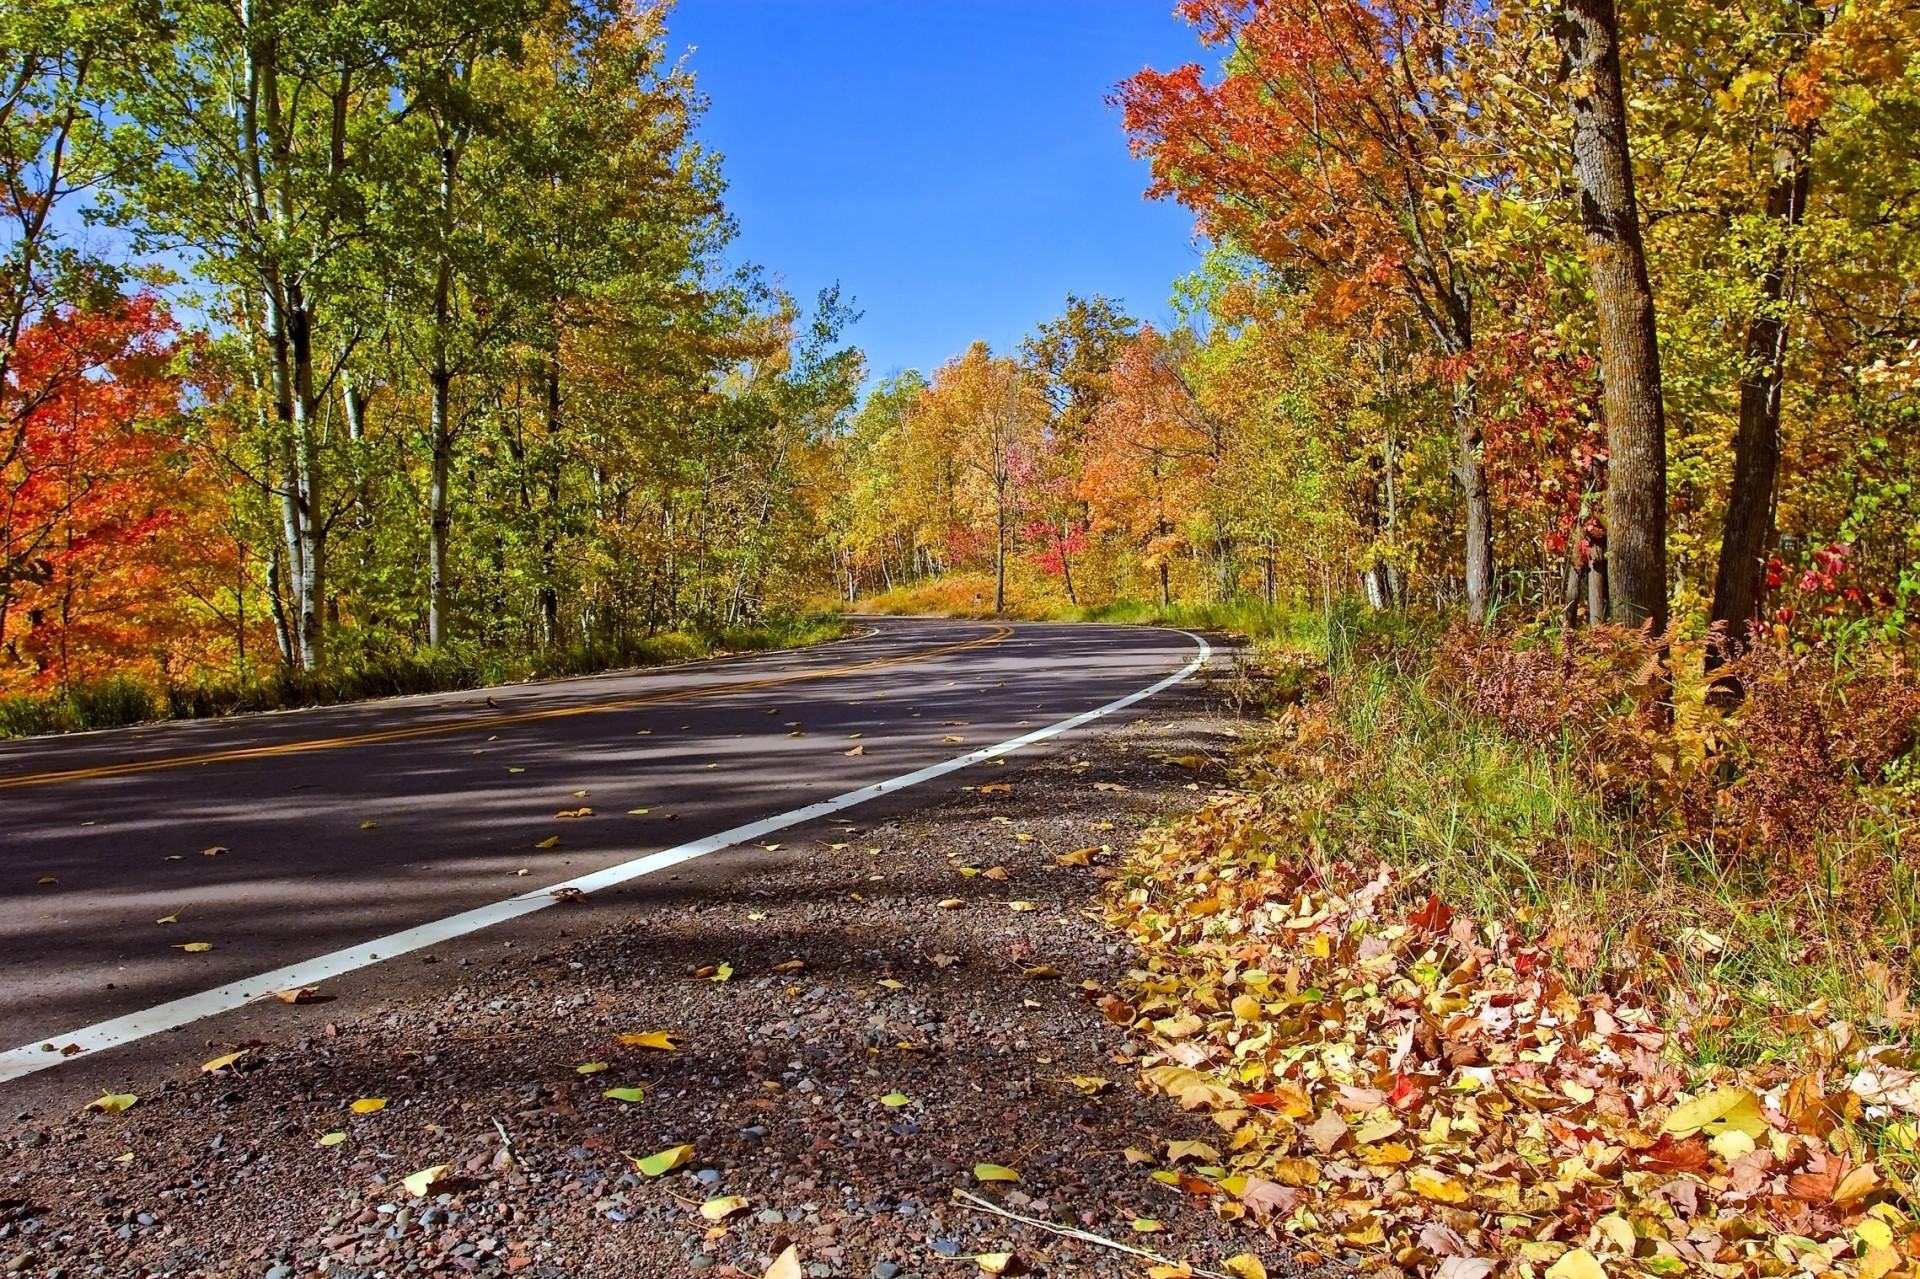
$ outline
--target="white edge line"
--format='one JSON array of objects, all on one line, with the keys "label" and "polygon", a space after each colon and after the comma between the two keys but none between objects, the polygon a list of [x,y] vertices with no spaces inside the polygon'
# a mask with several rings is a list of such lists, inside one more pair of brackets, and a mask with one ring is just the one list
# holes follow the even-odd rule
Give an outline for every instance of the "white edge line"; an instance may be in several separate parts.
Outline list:
[{"label": "white edge line", "polygon": [[[919,784],[983,761],[1009,754],[1109,716],[1190,678],[1207,663],[1213,650],[1202,637],[1182,631],[1200,647],[1197,655],[1180,670],[1150,686],[1102,706],[1014,738],[883,781],[559,883],[73,1031],[43,1038],[0,1054],[0,1083],[251,1004],[277,991],[316,984],[368,966],[503,923],[558,903],[555,893],[569,888],[591,894]],[[80,1053],[62,1055],[69,1046],[78,1046]]]}]

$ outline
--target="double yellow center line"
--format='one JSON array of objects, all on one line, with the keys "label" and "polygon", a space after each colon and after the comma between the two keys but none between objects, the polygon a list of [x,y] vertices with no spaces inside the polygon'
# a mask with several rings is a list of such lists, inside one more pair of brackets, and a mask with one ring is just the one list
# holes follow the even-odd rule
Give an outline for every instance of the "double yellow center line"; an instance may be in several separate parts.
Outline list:
[{"label": "double yellow center line", "polygon": [[919,652],[776,677],[712,685],[610,701],[528,711],[265,746],[229,749],[0,778],[0,790],[128,775],[199,765],[276,757],[426,737],[686,701],[711,696],[759,690],[934,659],[1000,642],[1014,634],[1013,628],[1002,626],[983,636]]}]

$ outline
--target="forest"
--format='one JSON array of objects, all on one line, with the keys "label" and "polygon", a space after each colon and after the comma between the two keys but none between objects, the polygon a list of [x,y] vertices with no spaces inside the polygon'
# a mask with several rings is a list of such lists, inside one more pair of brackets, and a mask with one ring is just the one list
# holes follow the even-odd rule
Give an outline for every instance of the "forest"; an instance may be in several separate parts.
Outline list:
[{"label": "forest", "polygon": [[1373,609],[1718,628],[1736,648],[1757,622],[1770,634],[1902,636],[1920,579],[1920,514],[1913,491],[1916,361],[1915,7],[1884,3],[1610,6],[1203,2],[1179,7],[1218,66],[1143,71],[1114,90],[1134,152],[1152,162],[1153,194],[1193,209],[1206,265],[1174,286],[1179,325],[1159,333],[1104,297],[1073,299],[1015,352],[974,347],[926,379],[910,375],[878,388],[836,441],[843,499],[833,512],[848,597],[965,569],[992,578],[981,598],[1034,606],[1362,597]]},{"label": "forest", "polygon": [[667,48],[667,4],[80,4],[57,0],[8,10],[0,117],[4,561],[0,563],[0,691],[111,719],[117,700],[191,713],[312,690],[573,670],[637,659],[659,636],[747,631],[842,603],[1046,614],[1241,602],[1566,623],[1613,621],[1715,639],[1716,661],[1757,633],[1792,643],[1842,636],[1898,647],[1920,582],[1920,513],[1910,481],[1917,435],[1915,11],[1901,0],[1720,6],[1194,2],[1179,6],[1208,64],[1139,72],[1110,99],[1156,196],[1191,208],[1205,263],[1171,286],[1176,324],[1140,324],[1120,298],[1071,297],[1012,351],[976,344],[937,369],[872,382],[851,333],[856,303],[831,290],[804,304],[733,258],[723,173],[699,139],[700,90]]},{"label": "forest", "polygon": [[0,290],[0,686],[24,727],[234,706],[599,667],[680,651],[660,636],[749,632],[810,578],[798,500],[806,460],[854,402],[862,359],[840,336],[853,314],[831,291],[806,307],[726,256],[734,231],[717,162],[697,138],[702,96],[667,46],[663,4],[51,3],[0,14],[0,212],[6,223]]}]

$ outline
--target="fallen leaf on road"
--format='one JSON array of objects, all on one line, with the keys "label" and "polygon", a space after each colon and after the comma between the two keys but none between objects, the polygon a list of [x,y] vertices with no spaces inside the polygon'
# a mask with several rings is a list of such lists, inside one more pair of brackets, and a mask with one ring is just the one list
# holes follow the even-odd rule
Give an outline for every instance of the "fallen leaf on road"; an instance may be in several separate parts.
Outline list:
[{"label": "fallen leaf on road", "polygon": [[202,855],[210,857],[221,855],[229,851],[228,847],[216,845],[202,850]]},{"label": "fallen leaf on road", "polygon": [[1103,1077],[1085,1076],[1073,1076],[1068,1080],[1072,1085],[1086,1096],[1096,1096],[1107,1090],[1111,1085],[1111,1081]]},{"label": "fallen leaf on road", "polygon": [[40,885],[57,885],[58,881],[56,877],[50,876],[41,876],[37,882]]},{"label": "fallen leaf on road", "polygon": [[995,866],[983,871],[984,877],[995,881],[1005,881],[1011,876],[1004,866]]},{"label": "fallen leaf on road", "polygon": [[1023,977],[1036,980],[1057,979],[1063,975],[1060,969],[1045,965],[1026,968],[1022,972]]},{"label": "fallen leaf on road", "polygon": [[1122,1153],[1127,1162],[1131,1164],[1153,1163],[1157,1161],[1153,1155],[1136,1147],[1128,1147]]},{"label": "fallen leaf on road", "polygon": [[583,806],[572,810],[561,810],[555,814],[557,819],[571,819],[584,818],[593,815],[593,808]]},{"label": "fallen leaf on road", "polygon": [[624,1033],[617,1036],[618,1041],[625,1045],[664,1051],[673,1051],[678,1047],[674,1040],[682,1037],[675,1032],[657,1031],[637,1033]]},{"label": "fallen leaf on road", "polygon": [[627,810],[629,815],[645,815],[649,813],[651,809],[642,807]]},{"label": "fallen leaf on road", "polygon": [[272,997],[290,1006],[318,1001],[321,994],[316,986],[301,986],[273,991]]},{"label": "fallen leaf on road", "polygon": [[947,734],[942,737],[943,744],[961,744],[965,742],[964,736],[955,734]]},{"label": "fallen leaf on road", "polygon": [[730,963],[722,962],[710,976],[709,980],[722,983],[729,981],[735,971]]},{"label": "fallen leaf on road", "polygon": [[1007,1275],[1013,1266],[1014,1254],[1010,1252],[976,1254],[973,1259],[983,1273],[994,1275]]},{"label": "fallen leaf on road", "polygon": [[1164,1226],[1159,1220],[1148,1218],[1134,1218],[1131,1223],[1131,1228],[1137,1233],[1159,1233],[1165,1230]]},{"label": "fallen leaf on road", "polygon": [[864,745],[860,745],[843,752],[844,755],[852,757],[855,756],[863,756],[865,753]]},{"label": "fallen leaf on road", "polygon": [[1093,789],[1097,791],[1120,793],[1126,793],[1128,788],[1121,784],[1103,781],[1094,783]]},{"label": "fallen leaf on road", "polygon": [[602,1072],[609,1068],[610,1063],[603,1061],[594,1061],[581,1064],[575,1067],[576,1072],[584,1075]]},{"label": "fallen leaf on road", "polygon": [[977,1163],[973,1169],[973,1174],[979,1182],[1020,1182],[1020,1176],[1014,1169],[1001,1165],[986,1163]]},{"label": "fallen leaf on road", "polygon": [[354,1114],[371,1114],[384,1109],[387,1104],[387,1100],[383,1098],[362,1098],[352,1102],[349,1108]]},{"label": "fallen leaf on road", "polygon": [[681,1145],[664,1150],[643,1159],[627,1154],[635,1169],[650,1177],[659,1177],[684,1165],[693,1154],[693,1145]]},{"label": "fallen leaf on road", "polygon": [[884,979],[880,979],[876,984],[884,988],[896,991],[906,989],[905,984],[893,979],[888,978]]},{"label": "fallen leaf on road", "polygon": [[539,849],[550,849],[559,845],[561,841],[559,836],[555,835],[537,843],[535,847]]},{"label": "fallen leaf on road", "polygon": [[412,1195],[424,1198],[431,1194],[435,1186],[452,1167],[448,1164],[441,1164],[422,1169],[404,1178],[402,1182],[403,1187]]},{"label": "fallen leaf on road", "polygon": [[737,1195],[709,1198],[700,1205],[699,1211],[702,1217],[710,1221],[719,1221],[744,1210],[751,1206],[745,1197]]},{"label": "fallen leaf on road", "polygon": [[1021,913],[1030,912],[1036,909],[1036,904],[1030,901],[1012,901],[1007,904],[1010,910]]},{"label": "fallen leaf on road", "polygon": [[576,798],[586,798],[590,793],[586,790],[577,790],[571,793]]},{"label": "fallen leaf on road", "polygon": [[773,966],[770,971],[777,974],[792,974],[804,971],[807,965],[804,961],[796,958],[781,962]]},{"label": "fallen leaf on road", "polygon": [[961,908],[964,904],[963,899],[953,898],[940,900],[936,905],[941,909],[945,909],[949,910]]},{"label": "fallen leaf on road", "polygon": [[211,942],[197,941],[181,944],[176,944],[173,948],[180,949],[189,953],[200,953],[208,951],[214,948]]},{"label": "fallen leaf on road", "polygon": [[1062,866],[1083,867],[1090,866],[1092,855],[1099,850],[1098,846],[1089,846],[1064,854],[1056,855],[1055,859],[1056,863]]},{"label": "fallen leaf on road", "polygon": [[1010,783],[989,783],[979,787],[979,794],[1010,793],[1011,789]]},{"label": "fallen leaf on road", "polygon": [[242,1049],[203,1063],[201,1067],[203,1073],[215,1073],[230,1067],[242,1057],[246,1055],[249,1049]]},{"label": "fallen leaf on road", "polygon": [[603,1097],[626,1103],[638,1103],[644,1099],[644,1093],[642,1089],[631,1087],[620,1087],[603,1091]]},{"label": "fallen leaf on road", "polygon": [[898,1108],[911,1104],[911,1098],[895,1090],[883,1096],[880,1100],[882,1104],[891,1108]]},{"label": "fallen leaf on road", "polygon": [[106,1113],[118,1113],[126,1110],[138,1102],[138,1096],[134,1094],[114,1094],[108,1093],[88,1103],[84,1109],[96,1110]]},{"label": "fallen leaf on road", "polygon": [[161,917],[154,922],[159,925],[166,925],[177,924],[179,920],[178,916],[179,912],[177,911],[167,916]]},{"label": "fallen leaf on road", "polygon": [[1226,1272],[1238,1279],[1268,1279],[1268,1273],[1262,1261],[1252,1254],[1238,1254],[1222,1263]]},{"label": "fallen leaf on road", "polygon": [[378,829],[380,826],[380,822],[368,820],[370,821],[363,821],[359,824],[359,828],[363,830],[369,830]]},{"label": "fallen leaf on road", "polygon": [[513,774],[523,773],[526,771],[524,767],[508,766],[506,771]]},{"label": "fallen leaf on road", "polygon": [[1174,1140],[1167,1143],[1167,1160],[1169,1164],[1177,1163],[1184,1159],[1190,1159],[1206,1163],[1218,1163],[1220,1158],[1218,1151],[1207,1143],[1195,1140]]},{"label": "fallen leaf on road", "polygon": [[344,1131],[333,1131],[322,1135],[316,1140],[316,1145],[320,1147],[330,1147],[341,1144],[347,1140],[348,1134]]},{"label": "fallen leaf on road", "polygon": [[764,1274],[763,1279],[805,1279],[798,1256],[797,1247],[790,1245],[785,1249]]}]

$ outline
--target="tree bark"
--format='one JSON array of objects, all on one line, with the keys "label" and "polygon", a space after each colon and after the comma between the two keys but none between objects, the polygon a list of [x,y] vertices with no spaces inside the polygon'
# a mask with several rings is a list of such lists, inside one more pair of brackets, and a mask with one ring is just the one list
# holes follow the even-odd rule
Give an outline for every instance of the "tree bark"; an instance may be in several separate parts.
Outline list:
[{"label": "tree bark", "polygon": [[1631,626],[1649,625],[1663,631],[1667,620],[1665,427],[1654,304],[1648,279],[1629,152],[1617,19],[1613,0],[1565,0],[1558,31],[1572,97],[1574,166],[1596,304],[1609,455],[1607,499],[1608,551],[1612,620]]},{"label": "tree bark", "polygon": [[1481,432],[1475,414],[1471,384],[1463,382],[1454,387],[1454,411],[1456,439],[1455,478],[1462,488],[1465,512],[1465,556],[1467,609],[1470,620],[1476,623],[1486,620],[1491,604],[1494,570],[1492,538],[1492,509],[1483,460]]},{"label": "tree bark", "polygon": [[1760,613],[1766,589],[1768,549],[1774,536],[1774,493],[1780,457],[1780,405],[1788,327],[1780,308],[1785,292],[1791,232],[1803,219],[1810,178],[1805,158],[1811,142],[1810,129],[1786,129],[1775,157],[1775,180],[1768,194],[1767,216],[1781,237],[1761,281],[1761,304],[1746,329],[1733,472],[1711,607],[1711,621],[1725,624],[1724,652],[1716,649],[1707,658],[1714,667],[1746,644],[1751,625]]}]

